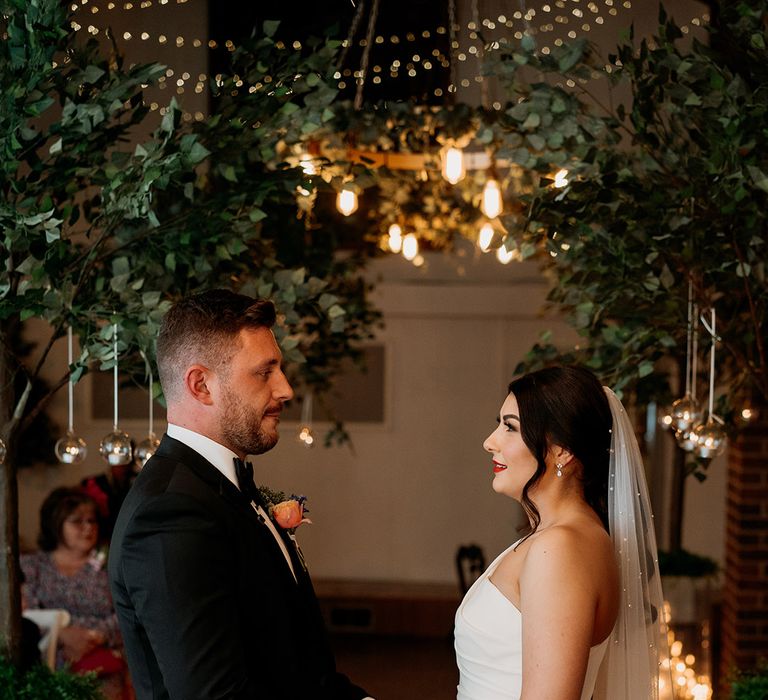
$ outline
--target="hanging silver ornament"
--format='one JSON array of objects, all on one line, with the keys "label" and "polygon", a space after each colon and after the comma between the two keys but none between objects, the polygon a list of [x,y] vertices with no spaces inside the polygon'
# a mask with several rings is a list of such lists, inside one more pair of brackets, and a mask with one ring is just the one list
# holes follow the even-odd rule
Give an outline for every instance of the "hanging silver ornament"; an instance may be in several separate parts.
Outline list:
[{"label": "hanging silver ornament", "polygon": [[55,444],[54,450],[57,460],[63,464],[78,464],[83,462],[87,455],[87,446],[85,440],[78,436],[73,431],[68,430],[64,437],[60,438]]},{"label": "hanging silver ornament", "polygon": [[693,434],[695,441],[694,454],[699,457],[710,459],[715,457],[723,453],[727,444],[727,435],[723,427],[719,423],[714,420],[709,420],[706,424],[700,425],[693,430]]},{"label": "hanging silver ornament", "polygon": [[100,454],[110,466],[126,465],[133,461],[133,446],[130,436],[118,428],[118,325],[113,324],[113,354],[114,358],[113,377],[113,403],[114,416],[113,431],[104,437],[100,444]]},{"label": "hanging silver ornament", "polygon": [[677,431],[684,431],[689,430],[699,423],[702,417],[702,412],[700,404],[689,394],[675,401],[672,405],[670,413],[672,419],[671,426]]},{"label": "hanging silver ornament", "polygon": [[160,444],[160,440],[152,432],[146,439],[138,443],[134,451],[134,460],[138,468],[142,470],[149,458],[153,456]]},{"label": "hanging silver ornament", "polygon": [[694,450],[696,443],[695,437],[693,433],[693,428],[688,430],[679,430],[675,432],[675,438],[680,448],[686,451],[690,452]]},{"label": "hanging silver ornament", "polygon": [[[73,420],[74,412],[74,385],[71,376],[68,385],[68,428],[66,434],[55,443],[54,452],[58,461],[63,464],[78,464],[83,462],[87,455],[87,446],[85,440],[75,433]],[[71,369],[73,363],[73,334],[72,327],[68,326],[67,333],[68,365]]]}]

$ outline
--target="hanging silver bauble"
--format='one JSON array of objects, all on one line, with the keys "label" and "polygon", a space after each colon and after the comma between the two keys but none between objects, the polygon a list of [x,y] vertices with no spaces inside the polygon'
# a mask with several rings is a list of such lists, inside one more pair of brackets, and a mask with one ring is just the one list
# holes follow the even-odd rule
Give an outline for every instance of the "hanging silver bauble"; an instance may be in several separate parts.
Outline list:
[{"label": "hanging silver bauble", "polygon": [[57,441],[54,448],[55,455],[58,461],[63,464],[78,464],[84,461],[87,455],[87,446],[85,440],[78,436],[73,431],[67,431],[66,435]]},{"label": "hanging silver bauble", "polygon": [[152,432],[146,439],[138,443],[134,451],[134,460],[138,468],[142,470],[149,458],[153,456],[157,449],[161,441]]},{"label": "hanging silver bauble", "polygon": [[679,430],[675,431],[675,438],[680,448],[691,453],[693,451],[696,445],[696,438],[692,429],[687,430]]},{"label": "hanging silver bauble", "polygon": [[1,438],[0,441],[0,465],[4,464],[5,459],[7,452],[7,450],[4,442]]},{"label": "hanging silver bauble", "polygon": [[723,427],[715,421],[710,419],[706,424],[700,425],[694,428],[693,432],[696,442],[694,452],[697,456],[708,459],[713,458],[723,453],[727,444],[727,435]]},{"label": "hanging silver bauble", "polygon": [[680,431],[690,430],[702,420],[702,411],[698,402],[689,395],[687,395],[673,402],[671,408],[672,426],[675,430]]},{"label": "hanging silver bauble", "polygon": [[116,430],[103,438],[100,445],[100,451],[101,455],[109,465],[114,466],[129,464],[133,459],[133,451],[130,437],[124,431]]}]

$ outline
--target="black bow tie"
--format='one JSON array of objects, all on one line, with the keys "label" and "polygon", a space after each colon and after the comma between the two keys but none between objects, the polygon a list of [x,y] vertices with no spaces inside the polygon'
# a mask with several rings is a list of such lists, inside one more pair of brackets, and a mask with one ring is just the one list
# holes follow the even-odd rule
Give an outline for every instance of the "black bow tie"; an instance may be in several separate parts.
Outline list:
[{"label": "black bow tie", "polygon": [[240,491],[248,498],[258,505],[263,507],[264,505],[261,495],[253,480],[254,474],[253,466],[250,462],[244,461],[239,458],[235,457],[233,461]]}]

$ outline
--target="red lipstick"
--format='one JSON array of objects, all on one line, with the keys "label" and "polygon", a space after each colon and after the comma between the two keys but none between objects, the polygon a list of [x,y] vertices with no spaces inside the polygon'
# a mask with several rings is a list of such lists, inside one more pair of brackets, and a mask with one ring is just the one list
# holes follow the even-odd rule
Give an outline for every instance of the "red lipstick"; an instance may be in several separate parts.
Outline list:
[{"label": "red lipstick", "polygon": [[494,460],[493,461],[493,471],[495,474],[503,471],[507,469],[507,466]]}]

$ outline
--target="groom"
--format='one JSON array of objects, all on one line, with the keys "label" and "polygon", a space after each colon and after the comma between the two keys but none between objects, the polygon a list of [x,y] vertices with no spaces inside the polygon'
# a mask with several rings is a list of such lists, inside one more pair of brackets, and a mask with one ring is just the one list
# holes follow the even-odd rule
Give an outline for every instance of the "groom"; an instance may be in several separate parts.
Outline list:
[{"label": "groom", "polygon": [[165,316],[157,343],[157,362],[168,409],[168,430],[157,451],[139,475],[118,516],[111,545],[109,575],[117,615],[138,700],[257,700],[359,700],[367,695],[337,671],[312,585],[293,540],[270,519],[255,487],[245,457],[266,452],[277,443],[280,411],[294,394],[281,368],[281,354],[271,330],[276,318],[273,304],[223,290],[215,290],[182,299]]}]

